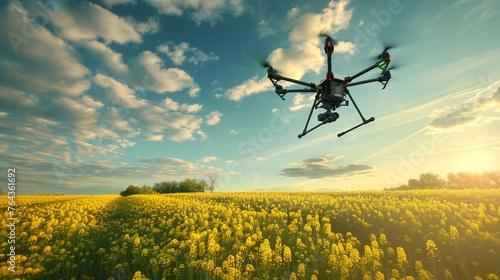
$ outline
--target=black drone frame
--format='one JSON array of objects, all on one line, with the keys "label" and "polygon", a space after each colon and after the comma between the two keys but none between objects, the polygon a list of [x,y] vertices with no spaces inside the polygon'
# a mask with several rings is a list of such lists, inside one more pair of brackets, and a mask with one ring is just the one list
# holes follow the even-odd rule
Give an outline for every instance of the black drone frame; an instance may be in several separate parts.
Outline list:
[{"label": "black drone frame", "polygon": [[[328,36],[326,36],[324,49],[327,56],[328,70],[325,80],[318,85],[313,83],[309,83],[279,75],[275,69],[268,65],[267,75],[275,87],[275,91],[282,101],[287,93],[300,92],[317,92],[303,131],[298,137],[299,139],[308,133],[325,124],[333,122],[339,118],[339,114],[335,110],[341,106],[348,106],[349,102],[346,98],[347,95],[362,119],[362,123],[336,135],[340,137],[349,132],[355,129],[374,121],[374,117],[367,119],[364,117],[349,91],[348,87],[377,82],[382,84],[384,90],[391,78],[391,74],[388,68],[391,58],[386,48],[383,52],[376,63],[354,75],[346,77],[342,80],[334,77],[332,70],[331,56],[334,51],[334,44],[332,39]],[[355,82],[351,82],[357,78],[376,68],[383,69],[380,77]],[[309,129],[308,128],[313,111],[321,107],[327,111],[319,114],[318,117],[319,124]],[[286,89],[277,83],[281,80],[309,87],[304,89]]]}]

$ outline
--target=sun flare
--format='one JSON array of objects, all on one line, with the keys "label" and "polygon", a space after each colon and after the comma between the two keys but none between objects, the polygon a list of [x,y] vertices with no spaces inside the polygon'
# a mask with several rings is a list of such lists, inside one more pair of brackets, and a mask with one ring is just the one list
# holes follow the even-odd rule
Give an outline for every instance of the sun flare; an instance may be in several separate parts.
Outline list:
[{"label": "sun flare", "polygon": [[486,153],[474,152],[476,153],[471,153],[465,154],[459,162],[458,165],[458,169],[461,171],[476,171],[474,172],[483,171],[487,171],[492,169],[492,159]]}]

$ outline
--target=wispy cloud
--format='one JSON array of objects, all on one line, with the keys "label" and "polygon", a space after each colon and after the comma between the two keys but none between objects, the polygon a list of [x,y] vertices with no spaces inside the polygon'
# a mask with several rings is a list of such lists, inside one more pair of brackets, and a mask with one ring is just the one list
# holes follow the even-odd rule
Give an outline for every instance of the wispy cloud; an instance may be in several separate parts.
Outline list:
[{"label": "wispy cloud", "polygon": [[298,162],[291,163],[289,167],[281,170],[280,176],[289,177],[301,177],[311,179],[318,179],[330,177],[340,177],[357,176],[361,175],[366,176],[371,174],[375,171],[375,167],[367,165],[352,163],[354,164],[340,165],[335,164],[335,161],[339,160],[343,156],[326,155],[323,157],[311,158],[302,160]]},{"label": "wispy cloud", "polygon": [[474,98],[453,106],[447,106],[434,111],[434,113],[430,116],[434,119],[427,124],[428,127],[434,129],[442,129],[447,130],[462,129],[467,126],[472,126],[479,125],[481,121],[486,120],[493,121],[498,119],[498,115],[494,118],[488,118],[484,115],[489,111],[493,109],[496,113],[500,113],[500,87],[489,90],[487,89],[479,92]]}]

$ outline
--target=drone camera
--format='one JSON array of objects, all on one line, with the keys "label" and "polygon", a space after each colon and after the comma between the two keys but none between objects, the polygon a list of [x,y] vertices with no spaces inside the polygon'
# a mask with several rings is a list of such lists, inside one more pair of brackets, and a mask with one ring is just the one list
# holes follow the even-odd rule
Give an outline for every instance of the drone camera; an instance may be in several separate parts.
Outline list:
[{"label": "drone camera", "polygon": [[337,112],[325,111],[327,112],[318,114],[318,121],[326,123],[329,123],[334,121],[338,119],[339,118],[339,114]]}]

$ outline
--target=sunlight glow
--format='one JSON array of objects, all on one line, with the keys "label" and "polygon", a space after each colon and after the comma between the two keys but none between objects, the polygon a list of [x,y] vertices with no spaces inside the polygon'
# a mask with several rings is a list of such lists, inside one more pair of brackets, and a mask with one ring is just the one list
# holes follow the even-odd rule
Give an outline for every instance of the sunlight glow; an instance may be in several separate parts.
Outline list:
[{"label": "sunlight glow", "polygon": [[483,171],[488,171],[492,169],[492,161],[490,157],[486,154],[484,153],[477,152],[473,153],[468,153],[463,156],[461,161],[458,162],[458,170],[463,171],[476,171],[474,172]]}]

